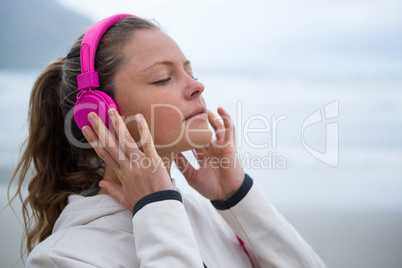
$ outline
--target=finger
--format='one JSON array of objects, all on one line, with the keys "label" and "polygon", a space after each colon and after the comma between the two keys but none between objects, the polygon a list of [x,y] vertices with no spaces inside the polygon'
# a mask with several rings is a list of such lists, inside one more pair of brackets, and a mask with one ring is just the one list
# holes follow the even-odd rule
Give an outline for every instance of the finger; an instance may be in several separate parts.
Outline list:
[{"label": "finger", "polygon": [[158,155],[155,149],[155,148],[151,134],[149,130],[148,125],[142,114],[137,114],[135,117],[136,119],[140,134],[140,142],[144,151],[144,154],[148,157],[154,157],[154,158],[158,157]]},{"label": "finger", "polygon": [[191,164],[185,157],[182,153],[180,153],[176,156],[175,161],[176,165],[180,171],[184,176],[190,185],[191,185],[194,172],[195,172],[195,170]]},{"label": "finger", "polygon": [[193,154],[199,163],[201,160],[205,160],[202,158],[205,158],[207,155],[208,149],[202,148],[198,148],[196,149],[192,149]]},{"label": "finger", "polygon": [[[118,144],[117,140],[112,134],[109,130],[104,124],[97,114],[93,112],[91,112],[88,116],[88,118],[92,126],[100,141],[100,143],[116,162],[120,162],[118,161],[126,159],[126,155],[122,149]],[[101,156],[100,157],[103,159]]]},{"label": "finger", "polygon": [[92,128],[88,126],[84,126],[82,130],[84,136],[94,149],[98,156],[109,166],[114,170],[116,170],[120,168],[120,166],[113,158],[105,149],[104,147],[100,146],[99,147],[99,142],[98,138],[96,134]]},{"label": "finger", "polygon": [[225,141],[234,140],[235,129],[234,126],[233,122],[230,116],[223,108],[224,107],[219,107],[218,110],[218,112],[221,116],[223,120],[225,128]]},{"label": "finger", "polygon": [[215,116],[212,111],[208,110],[207,109],[208,119],[211,125],[215,131],[215,135],[217,140],[223,140],[224,138],[224,131],[223,126],[221,122],[218,117]]},{"label": "finger", "polygon": [[135,141],[132,137],[127,127],[127,126],[119,114],[116,109],[113,108],[108,111],[109,116],[112,120],[116,133],[117,138],[120,146],[125,152],[127,156],[129,156],[133,154],[139,153],[140,151]]},{"label": "finger", "polygon": [[132,208],[127,207],[127,205],[126,200],[125,200],[122,186],[113,182],[112,182],[105,180],[101,180],[99,183],[99,187],[106,189],[109,194],[126,207],[130,210],[132,210]]}]

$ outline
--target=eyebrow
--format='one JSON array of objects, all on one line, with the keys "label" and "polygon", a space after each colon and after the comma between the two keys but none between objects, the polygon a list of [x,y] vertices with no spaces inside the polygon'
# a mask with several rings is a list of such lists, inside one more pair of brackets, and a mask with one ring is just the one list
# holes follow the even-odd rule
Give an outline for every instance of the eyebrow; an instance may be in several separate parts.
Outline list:
[{"label": "eyebrow", "polygon": [[[153,64],[147,67],[140,71],[141,72],[145,71],[157,65],[161,65],[172,66],[176,65],[172,62],[170,61],[161,61],[159,62],[153,63]],[[188,60],[186,60],[183,64],[184,67],[190,65],[191,65],[190,61]]]}]

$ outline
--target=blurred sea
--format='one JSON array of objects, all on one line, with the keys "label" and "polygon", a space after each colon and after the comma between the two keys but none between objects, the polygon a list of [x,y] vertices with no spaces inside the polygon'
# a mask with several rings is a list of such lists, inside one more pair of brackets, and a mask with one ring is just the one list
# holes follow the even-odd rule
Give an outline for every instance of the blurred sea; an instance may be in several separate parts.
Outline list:
[{"label": "blurred sea", "polygon": [[[352,267],[400,267],[402,260],[400,252],[402,241],[402,142],[400,135],[402,128],[402,78],[316,78],[271,77],[246,74],[200,72],[196,74],[205,86],[204,95],[208,108],[215,112],[222,105],[231,115],[237,130],[237,143],[239,152],[246,165],[245,169],[261,187],[270,201],[276,206],[318,253],[329,267],[347,268]],[[16,166],[20,147],[27,135],[26,119],[30,90],[39,71],[26,72],[0,72],[1,87],[0,92],[0,121],[2,126],[0,132],[0,207],[6,204],[6,191],[11,172]],[[0,215],[0,266],[8,268],[18,261],[21,232],[22,228],[8,207]],[[332,167],[316,159],[304,148],[303,143],[317,151],[326,153],[327,123],[339,123],[339,166]],[[301,134],[303,122],[320,108],[323,120],[304,129],[304,141]],[[324,107],[334,101],[338,103],[338,115],[334,118],[325,119]],[[192,191],[177,170],[173,170],[173,176],[181,189]],[[248,134],[243,131],[247,124],[249,129],[271,127],[270,131],[252,131]],[[247,161],[247,155],[252,158],[265,161],[262,167]],[[276,131],[272,128],[275,118],[285,118],[277,123]],[[254,147],[264,144],[269,144],[266,148],[258,149]],[[20,207],[16,201],[14,206],[19,215]],[[20,261],[15,267],[24,267]]]}]

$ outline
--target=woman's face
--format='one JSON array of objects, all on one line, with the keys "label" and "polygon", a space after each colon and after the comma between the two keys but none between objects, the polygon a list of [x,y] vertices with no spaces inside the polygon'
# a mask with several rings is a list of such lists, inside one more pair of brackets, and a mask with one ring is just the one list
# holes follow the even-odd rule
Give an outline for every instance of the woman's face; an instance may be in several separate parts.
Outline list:
[{"label": "woman's face", "polygon": [[118,71],[115,78],[116,89],[115,100],[119,108],[120,114],[125,121],[132,136],[138,142],[140,138],[134,118],[135,114],[140,113],[144,115],[152,134],[156,148],[159,154],[166,152],[179,152],[207,145],[211,140],[212,134],[209,128],[206,113],[194,117],[188,118],[192,114],[205,111],[206,105],[201,93],[205,90],[203,84],[194,79],[190,63],[183,54],[179,47],[169,36],[158,30],[142,30],[137,32],[130,38],[123,51],[128,60]]}]

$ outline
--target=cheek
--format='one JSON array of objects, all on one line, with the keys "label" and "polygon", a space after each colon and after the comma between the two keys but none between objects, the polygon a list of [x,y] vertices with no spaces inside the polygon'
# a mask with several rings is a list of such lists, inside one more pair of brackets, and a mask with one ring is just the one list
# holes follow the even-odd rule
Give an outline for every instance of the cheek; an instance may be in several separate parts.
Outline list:
[{"label": "cheek", "polygon": [[143,108],[139,105],[130,101],[130,98],[123,98],[121,99],[116,99],[117,104],[118,102],[119,111],[120,115],[125,123],[131,135],[134,139],[134,140],[138,142],[140,140],[140,136],[138,130],[137,123],[135,119],[135,115],[139,113],[143,113]]},{"label": "cheek", "polygon": [[[130,97],[116,98],[119,107],[120,113],[124,120],[131,135],[138,143],[140,136],[135,119],[135,114],[139,113],[143,114],[147,122],[156,147],[160,149],[161,152],[174,149],[189,149],[193,148],[195,144],[205,144],[209,143],[212,135],[208,130],[208,123],[204,120],[196,120],[189,122],[183,122],[184,116],[177,103],[173,102],[167,104],[172,98],[168,96],[148,98],[150,96],[136,96],[124,94]],[[206,103],[202,97],[201,103]],[[140,102],[132,101],[141,99]]]},{"label": "cheek", "polygon": [[184,130],[184,126],[182,122],[183,118],[183,115],[179,109],[172,105],[165,105],[157,105],[151,108],[151,113],[147,117],[147,121],[151,130],[151,132],[154,138],[154,143],[158,145],[167,145],[174,146],[179,140],[181,135]]}]

